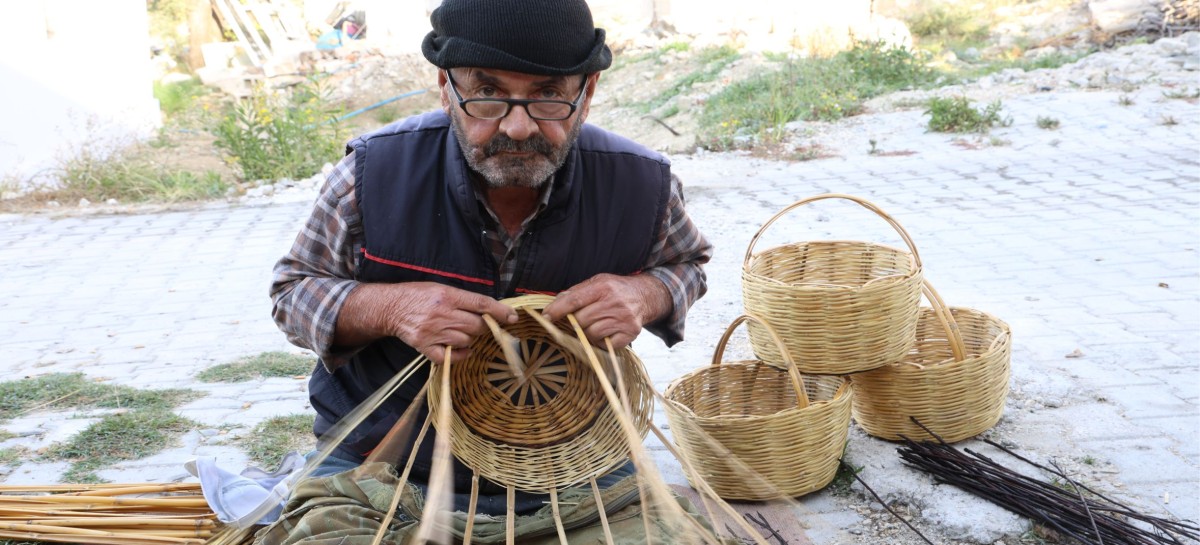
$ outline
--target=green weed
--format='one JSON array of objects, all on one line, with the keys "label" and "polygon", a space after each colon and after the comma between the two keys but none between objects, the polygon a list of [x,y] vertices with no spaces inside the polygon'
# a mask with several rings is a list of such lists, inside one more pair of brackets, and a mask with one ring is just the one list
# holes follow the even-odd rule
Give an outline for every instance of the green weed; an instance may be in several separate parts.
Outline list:
[{"label": "green weed", "polygon": [[1165,98],[1170,99],[1192,100],[1200,98],[1200,88],[1193,91],[1186,88],[1182,89],[1173,89],[1169,91],[1165,91],[1162,93]]},{"label": "green weed", "polygon": [[282,352],[266,352],[253,356],[245,357],[230,363],[222,364],[208,368],[197,374],[196,378],[203,382],[239,382],[268,377],[292,377],[311,374],[316,362],[315,358]]},{"label": "green weed", "polygon": [[103,482],[94,472],[99,469],[117,462],[140,459],[160,451],[173,443],[179,435],[200,425],[195,422],[176,415],[169,410],[161,408],[150,408],[106,416],[66,442],[52,446],[46,453],[46,458],[70,461],[72,465],[62,476],[63,482]]},{"label": "green weed", "polygon": [[245,449],[251,460],[266,467],[273,467],[279,464],[285,454],[291,451],[304,452],[313,448],[315,444],[312,428],[315,416],[311,414],[295,414],[271,418],[257,425],[252,432],[238,439],[238,443]]},{"label": "green weed", "polygon": [[1036,121],[1037,127],[1048,130],[1053,130],[1059,128],[1060,124],[1059,120],[1055,118],[1043,116],[1038,116]]},{"label": "green weed", "polygon": [[207,89],[196,79],[191,79],[178,82],[166,83],[155,81],[153,85],[153,95],[159,102],[161,111],[169,118],[186,111],[192,106],[196,98],[208,93]]},{"label": "green weed", "polygon": [[12,466],[17,465],[21,462],[23,455],[27,452],[25,448],[19,447],[14,447],[10,448],[0,449],[0,466]]},{"label": "green weed", "polygon": [[845,496],[850,494],[852,486],[856,480],[855,477],[863,470],[864,466],[855,467],[845,462],[843,458],[839,463],[837,471],[829,486],[830,492],[836,496]]},{"label": "green weed", "polygon": [[988,37],[990,22],[982,19],[980,13],[972,6],[964,4],[938,4],[926,3],[926,7],[917,10],[905,18],[908,26],[912,34],[919,37],[930,38],[935,37],[945,39],[951,38],[961,40],[982,41]]},{"label": "green weed", "polygon": [[922,56],[908,49],[890,47],[880,42],[858,42],[851,49],[828,58],[814,58],[789,61],[779,70],[735,83],[709,98],[700,116],[701,132],[710,136],[701,145],[714,150],[732,149],[754,144],[768,144],[780,142],[785,136],[784,126],[789,122],[799,120],[832,121],[860,113],[863,100],[885,93],[906,88],[929,86],[938,77],[926,64]]},{"label": "green weed", "polygon": [[105,408],[163,410],[203,396],[202,392],[183,389],[141,390],[125,386],[100,383],[87,378],[81,373],[57,373],[12,381],[0,382],[0,420],[11,419],[32,410],[74,408],[80,409]]},{"label": "green weed", "polygon": [[1118,97],[1117,103],[1122,106],[1130,106],[1134,104],[1133,99],[1128,95],[1123,94]]},{"label": "green weed", "polygon": [[328,90],[319,79],[313,78],[287,92],[272,92],[260,86],[248,98],[239,100],[222,116],[215,129],[216,147],[224,152],[227,161],[238,166],[244,180],[273,180],[285,177],[306,178],[319,171],[325,163],[337,161],[344,152],[344,137],[342,128],[337,119],[342,110],[331,103]]},{"label": "green weed", "polygon": [[924,113],[930,115],[928,126],[929,130],[937,132],[966,133],[984,133],[994,126],[1008,126],[1012,120],[999,115],[1002,107],[1000,101],[995,101],[989,104],[981,110],[972,107],[969,99],[960,96],[951,98],[934,98],[930,100],[929,107]]},{"label": "green weed", "polygon": [[84,145],[75,155],[63,160],[49,170],[52,182],[34,185],[26,184],[3,184],[26,188],[17,197],[3,202],[3,209],[15,209],[50,201],[72,204],[84,199],[92,203],[103,203],[111,199],[124,203],[164,202],[171,203],[212,199],[224,196],[231,186],[215,171],[199,173],[171,168],[159,162],[153,149],[143,144],[109,148],[93,143]]},{"label": "green weed", "polygon": [[730,64],[738,59],[740,55],[737,50],[729,46],[722,46],[718,47],[708,47],[697,52],[697,59],[703,64],[702,68],[679,78],[666,89],[650,100],[638,106],[642,113],[647,113],[662,106],[675,97],[688,90],[697,84],[712,81]]}]

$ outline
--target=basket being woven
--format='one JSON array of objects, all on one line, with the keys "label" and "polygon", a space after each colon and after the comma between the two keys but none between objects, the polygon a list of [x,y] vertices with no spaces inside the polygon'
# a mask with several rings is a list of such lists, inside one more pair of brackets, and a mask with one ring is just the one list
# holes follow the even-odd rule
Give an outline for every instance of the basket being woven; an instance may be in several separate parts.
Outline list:
[{"label": "basket being woven", "polygon": [[[459,460],[493,482],[536,493],[580,484],[618,468],[631,455],[614,408],[607,403],[599,381],[583,354],[562,347],[526,310],[539,310],[554,299],[543,295],[529,295],[501,301],[518,310],[519,321],[504,328],[519,340],[521,357],[525,365],[523,380],[512,371],[497,340],[491,335],[479,336],[471,345],[472,354],[464,363],[451,365],[451,450]],[[632,421],[644,438],[652,419],[653,390],[636,355],[626,347],[615,354],[623,375]],[[439,389],[431,387],[428,402],[434,422],[438,422]],[[575,335],[566,325],[554,324],[567,334]],[[433,378],[440,374],[440,364],[435,364]]]},{"label": "basket being woven", "polygon": [[[834,478],[849,430],[852,390],[848,378],[835,376],[802,376],[788,355],[788,351],[769,324],[751,315],[742,315],[729,326],[717,346],[712,365],[689,373],[673,381],[664,392],[665,408],[675,441],[696,475],[687,475],[694,488],[697,478],[702,479],[722,498],[730,500],[766,500],[799,496],[822,488]],[[736,326],[747,321],[758,324],[777,342],[787,364],[786,370],[757,361],[721,362],[725,347]]]},{"label": "basket being woven", "polygon": [[[770,322],[781,336],[801,371],[814,374],[847,374],[868,370],[899,361],[911,348],[915,335],[921,291],[922,267],[915,245],[903,227],[875,205],[857,197],[838,194],[824,194],[803,199],[782,210],[764,224],[754,236],[746,251],[742,274],[743,299],[746,311]],[[755,244],[770,226],[788,212],[809,203],[834,198],[852,201],[874,212],[889,223],[900,235],[908,246],[908,251],[868,242],[846,241],[809,241],[783,245],[753,254]],[[782,356],[769,337],[757,324],[750,324],[750,337],[756,356],[766,362],[782,366]]]},{"label": "basket being woven", "polygon": [[914,418],[949,443],[973,437],[995,425],[1001,417],[1009,386],[1012,335],[1008,325],[992,315],[972,309],[946,307],[938,293],[927,285],[926,295],[933,306],[922,308],[914,346],[902,362],[851,376],[857,393],[853,405],[853,417],[869,435],[888,440],[933,440],[932,436],[910,419]]}]

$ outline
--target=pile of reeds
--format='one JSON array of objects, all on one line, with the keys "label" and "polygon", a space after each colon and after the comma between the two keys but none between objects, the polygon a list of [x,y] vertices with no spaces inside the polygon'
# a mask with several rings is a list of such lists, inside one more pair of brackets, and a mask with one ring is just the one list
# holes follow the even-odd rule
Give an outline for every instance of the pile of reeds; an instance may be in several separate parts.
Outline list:
[{"label": "pile of reeds", "polygon": [[201,493],[199,483],[146,483],[142,484],[72,484],[41,486],[0,486],[0,540],[18,540],[53,543],[71,543],[89,545],[203,545],[220,524]]},{"label": "pile of reeds", "polygon": [[1200,542],[1200,527],[1193,522],[1176,520],[1145,514],[1108,497],[1076,481],[1052,461],[1052,468],[1032,461],[990,440],[982,439],[985,443],[1017,459],[1052,475],[1054,480],[1049,482],[1020,474],[971,449],[959,451],[933,434],[937,442],[915,442],[906,438],[898,451],[906,464],[932,474],[937,482],[953,485],[1048,527],[1060,535],[1086,545],[1181,545]]}]

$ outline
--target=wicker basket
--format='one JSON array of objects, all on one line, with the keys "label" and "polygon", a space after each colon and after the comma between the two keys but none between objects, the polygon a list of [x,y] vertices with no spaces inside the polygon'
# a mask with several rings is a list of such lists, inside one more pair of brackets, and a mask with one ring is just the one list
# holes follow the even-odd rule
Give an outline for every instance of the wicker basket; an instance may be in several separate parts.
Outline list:
[{"label": "wicker basket", "polygon": [[[782,337],[801,371],[814,374],[847,374],[869,370],[899,361],[911,348],[914,341],[920,301],[922,270],[919,255],[907,232],[893,219],[873,204],[851,195],[826,194],[803,199],[782,210],[764,224],[754,236],[746,251],[742,275],[743,298],[746,311],[770,322]],[[874,243],[850,241],[813,241],[788,244],[752,254],[755,244],[767,228],[789,211],[811,202],[833,198],[850,200],[874,212],[888,222],[908,244],[909,252]],[[766,362],[782,366],[782,356],[766,333],[754,323],[750,325],[750,337],[756,356]]]},{"label": "wicker basket", "polygon": [[778,348],[787,363],[786,370],[757,361],[721,362],[725,347],[735,327],[748,320],[761,326],[777,343],[781,341],[770,325],[756,317],[745,315],[734,320],[718,343],[712,365],[689,373],[673,381],[664,392],[666,413],[683,458],[696,472],[687,476],[695,488],[697,477],[709,484],[719,497],[729,500],[765,500],[799,496],[822,488],[834,478],[849,430],[852,390],[848,378],[832,376],[802,376],[787,355],[788,349],[781,344]]},{"label": "wicker basket", "polygon": [[[503,328],[520,340],[526,378],[523,382],[512,372],[496,339],[490,335],[479,336],[471,346],[472,354],[465,363],[451,365],[451,450],[459,460],[490,480],[525,491],[538,492],[578,485],[623,465],[631,454],[618,420],[587,360],[558,346],[544,328],[526,312],[519,312],[519,322]],[[653,390],[636,355],[628,348],[617,351],[631,410],[629,415],[644,438],[653,414]],[[502,301],[518,310],[541,309],[554,299],[543,295],[529,295]],[[437,423],[439,388],[430,388],[429,406]],[[440,364],[435,364],[434,376],[438,376]],[[561,330],[575,334],[562,325]]]},{"label": "wicker basket", "polygon": [[995,425],[1001,417],[1009,386],[1011,347],[1011,333],[1008,325],[990,314],[966,308],[947,308],[936,291],[928,287],[925,294],[933,306],[922,308],[914,347],[902,362],[851,376],[857,392],[853,405],[854,418],[865,431],[873,436],[889,440],[932,440],[930,434],[913,422],[912,417],[946,441],[953,442],[973,437]]}]

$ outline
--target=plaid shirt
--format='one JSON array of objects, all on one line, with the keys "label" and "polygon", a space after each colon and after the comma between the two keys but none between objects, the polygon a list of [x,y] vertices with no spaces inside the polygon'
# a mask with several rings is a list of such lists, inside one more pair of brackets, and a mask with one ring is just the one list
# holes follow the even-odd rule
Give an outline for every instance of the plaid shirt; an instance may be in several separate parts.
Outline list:
[{"label": "plaid shirt", "polygon": [[[337,316],[348,295],[359,283],[355,275],[364,238],[361,213],[355,195],[354,156],[351,152],[331,171],[309,217],[290,250],[275,266],[270,294],[273,301],[273,318],[292,343],[313,350],[331,370],[344,364],[362,347],[335,346],[334,341]],[[668,209],[643,271],[664,283],[672,297],[673,308],[670,314],[646,328],[671,344],[682,340],[687,309],[707,291],[706,277],[701,266],[711,258],[712,247],[686,213],[679,180],[672,175],[672,185]],[[496,260],[502,284],[512,281],[514,262],[521,236],[509,237],[477,190],[477,198],[488,213],[486,219],[491,252]],[[539,213],[549,198],[546,190],[538,208]]]}]

